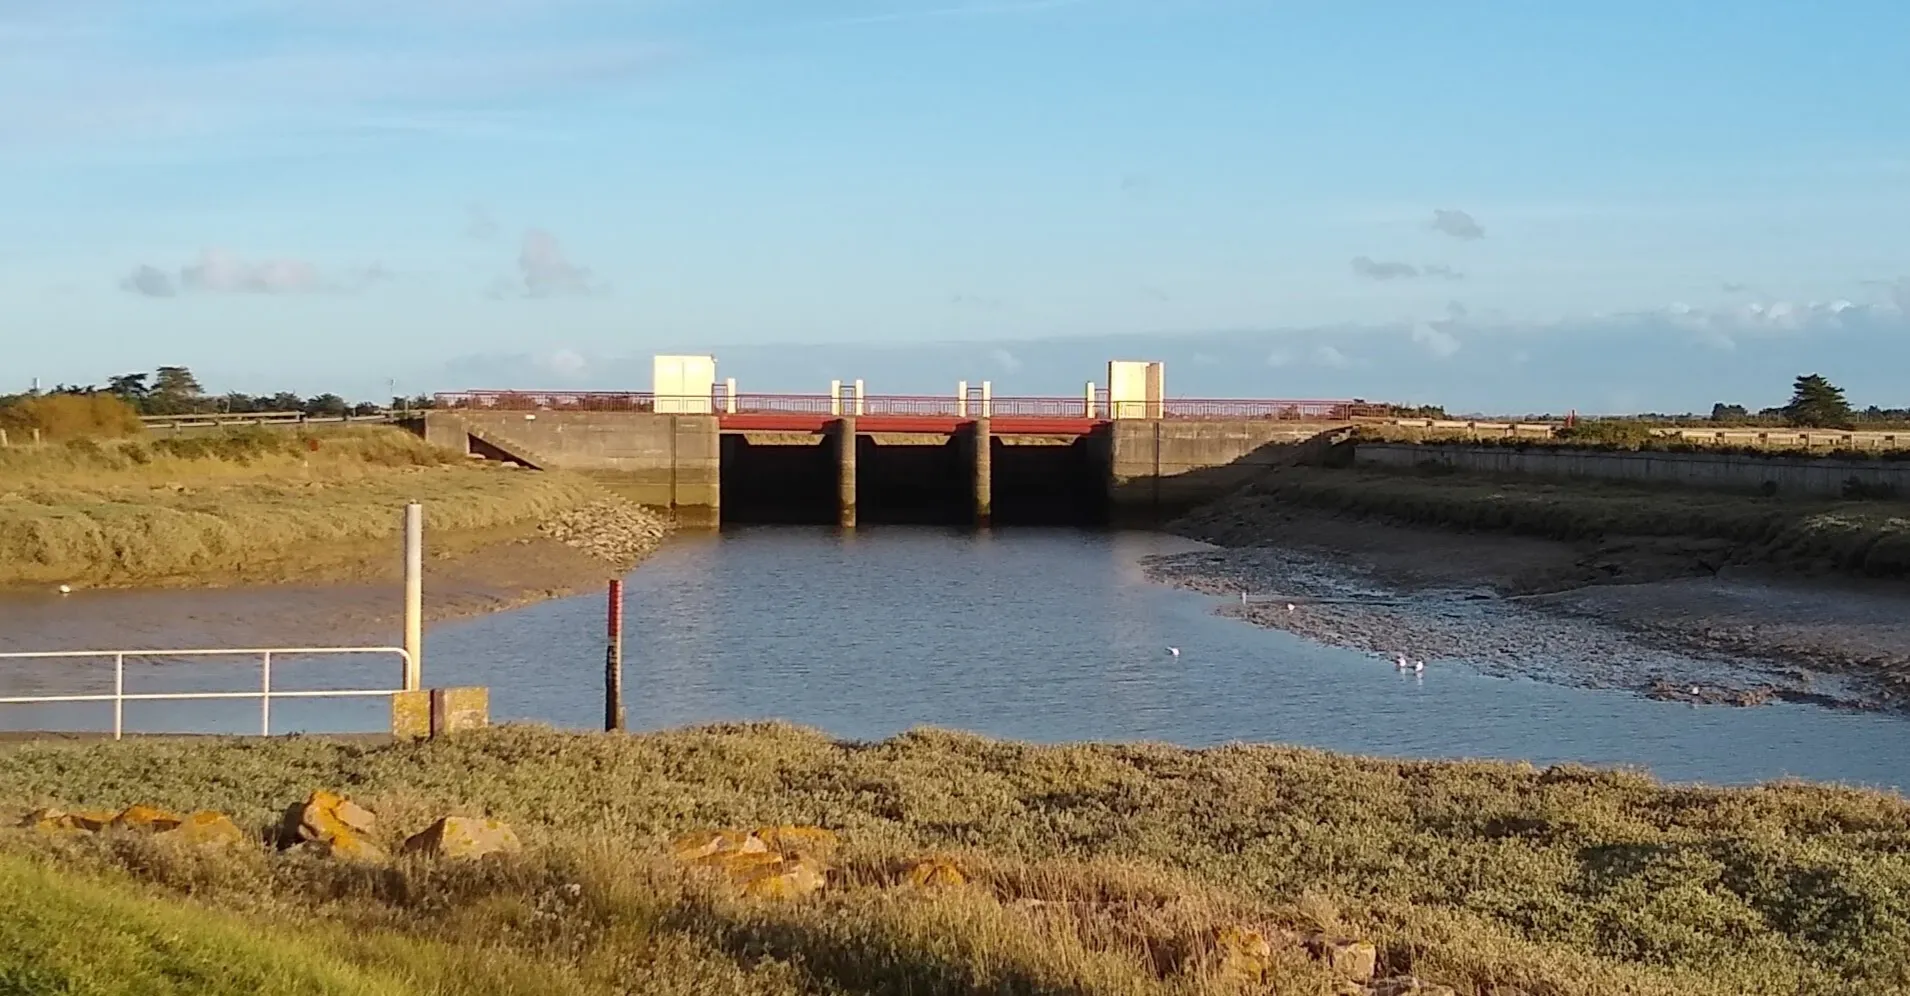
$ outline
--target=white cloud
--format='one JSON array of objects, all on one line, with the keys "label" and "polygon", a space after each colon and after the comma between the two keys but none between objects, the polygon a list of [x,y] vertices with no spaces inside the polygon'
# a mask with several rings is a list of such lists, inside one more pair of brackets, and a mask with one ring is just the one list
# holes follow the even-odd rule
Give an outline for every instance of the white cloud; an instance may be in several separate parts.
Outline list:
[{"label": "white cloud", "polygon": [[603,289],[592,280],[591,271],[570,261],[556,238],[548,232],[540,229],[534,229],[526,233],[519,254],[518,263],[524,294],[533,297],[593,294]]},{"label": "white cloud", "polygon": [[1020,370],[1023,365],[1022,361],[1007,349],[998,347],[990,350],[988,354],[991,361],[1006,371],[1012,373]]},{"label": "white cloud", "polygon": [[463,234],[466,239],[481,241],[490,239],[497,234],[499,227],[487,208],[479,204],[473,204],[467,207],[466,223]]},{"label": "white cloud", "polygon": [[1334,346],[1328,345],[1319,345],[1313,350],[1311,356],[1314,363],[1318,365],[1331,368],[1342,369],[1352,366],[1353,362],[1349,356]]},{"label": "white cloud", "polygon": [[1428,225],[1431,229],[1462,240],[1474,240],[1483,238],[1486,232],[1470,214],[1462,210],[1444,209],[1436,209]]},{"label": "white cloud", "polygon": [[141,265],[122,280],[120,286],[126,291],[152,297],[174,297],[176,293],[174,281],[171,275],[160,269],[149,265]]},{"label": "white cloud", "polygon": [[1282,350],[1274,350],[1267,355],[1265,362],[1268,367],[1278,369],[1287,367],[1293,364],[1294,358],[1289,352]]},{"label": "white cloud", "polygon": [[1443,327],[1448,323],[1418,322],[1412,327],[1411,340],[1436,357],[1443,359],[1451,357],[1461,349],[1461,341]]},{"label": "white cloud", "polygon": [[577,378],[587,371],[589,364],[585,357],[576,351],[568,348],[562,348],[538,359],[538,365],[552,373],[567,378]]},{"label": "white cloud", "polygon": [[203,249],[195,261],[179,267],[176,274],[151,264],[141,264],[120,282],[121,289],[148,297],[172,297],[178,292],[217,294],[255,294],[280,295],[357,291],[395,278],[393,273],[379,262],[350,269],[341,277],[327,278],[315,263],[297,258],[249,259],[222,248]]},{"label": "white cloud", "polygon": [[1417,278],[1420,274],[1419,269],[1409,263],[1390,261],[1378,261],[1366,256],[1356,256],[1351,262],[1351,266],[1356,276],[1379,281]]}]

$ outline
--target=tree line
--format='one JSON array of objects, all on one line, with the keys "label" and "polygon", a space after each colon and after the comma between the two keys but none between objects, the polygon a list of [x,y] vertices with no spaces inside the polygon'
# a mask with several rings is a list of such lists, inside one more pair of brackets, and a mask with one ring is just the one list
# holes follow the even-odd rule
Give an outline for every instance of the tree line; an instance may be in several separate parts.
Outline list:
[{"label": "tree line", "polygon": [[299,412],[312,417],[332,417],[375,414],[388,408],[418,410],[434,407],[430,395],[394,396],[388,406],[366,401],[353,402],[333,392],[307,396],[287,391],[258,395],[236,392],[208,395],[190,369],[184,366],[162,366],[151,372],[136,372],[110,377],[104,385],[58,385],[49,391],[0,397],[0,406],[37,396],[110,396],[124,402],[140,415],[183,415]]}]

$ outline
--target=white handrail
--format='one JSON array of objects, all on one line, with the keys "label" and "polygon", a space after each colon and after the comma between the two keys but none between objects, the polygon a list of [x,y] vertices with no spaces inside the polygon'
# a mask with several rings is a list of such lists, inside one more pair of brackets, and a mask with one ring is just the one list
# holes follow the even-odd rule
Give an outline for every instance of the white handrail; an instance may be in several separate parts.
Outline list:
[{"label": "white handrail", "polygon": [[[123,737],[123,707],[127,701],[224,700],[257,698],[261,700],[261,735],[270,736],[271,700],[284,698],[368,697],[393,695],[405,690],[404,683],[410,671],[411,654],[401,647],[279,647],[271,648],[172,649],[0,652],[0,661],[114,658],[114,691],[110,694],[98,694],[0,697],[0,705],[94,702],[113,702],[113,733],[116,740]],[[129,657],[257,657],[261,659],[261,687],[255,692],[125,693],[124,688],[125,661]],[[400,687],[389,689],[350,689],[297,691],[273,691],[271,684],[271,668],[273,655],[346,655],[391,654],[401,659]]]}]

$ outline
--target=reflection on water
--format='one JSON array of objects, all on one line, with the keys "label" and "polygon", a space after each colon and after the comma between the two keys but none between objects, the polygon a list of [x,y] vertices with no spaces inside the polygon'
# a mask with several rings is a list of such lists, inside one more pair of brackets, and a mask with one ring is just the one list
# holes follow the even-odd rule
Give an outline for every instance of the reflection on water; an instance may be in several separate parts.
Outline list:
[{"label": "reflection on water", "polygon": [[[1403,677],[1384,661],[1216,617],[1213,599],[1150,584],[1138,566],[1146,555],[1194,548],[1189,542],[1155,534],[1006,530],[992,535],[933,529],[869,529],[849,539],[827,529],[748,529],[674,543],[627,580],[625,660],[628,719],[633,729],[776,717],[857,739],[878,738],[921,724],[1031,740],[1160,740],[1198,746],[1230,741],[1278,741],[1360,753],[1639,764],[1669,779],[1739,782],[1791,776],[1895,786],[1910,767],[1910,739],[1902,719],[1783,705],[1754,709],[1698,708],[1615,693],[1488,677],[1454,664]],[[426,683],[490,685],[494,716],[587,728],[601,721],[604,604],[596,594],[438,626],[427,636]],[[247,732],[257,728],[257,705],[129,706],[129,729],[142,723]],[[274,727],[379,728],[384,714],[377,703],[306,703],[274,706]],[[389,683],[394,665],[299,661],[275,669],[300,686]],[[170,664],[172,675],[140,674],[144,683],[248,686],[257,670]],[[98,727],[105,708],[72,706],[26,719],[15,706],[0,709],[0,725]],[[80,685],[69,672],[52,684]]]}]

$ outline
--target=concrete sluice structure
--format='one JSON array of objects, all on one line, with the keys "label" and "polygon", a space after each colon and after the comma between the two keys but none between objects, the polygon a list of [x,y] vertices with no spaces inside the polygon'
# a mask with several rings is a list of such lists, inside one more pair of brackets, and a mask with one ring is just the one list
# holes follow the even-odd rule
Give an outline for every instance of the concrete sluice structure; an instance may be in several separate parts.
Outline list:
[{"label": "concrete sluice structure", "polygon": [[1061,422],[1046,430],[1026,419],[1001,432],[1001,419],[958,419],[940,431],[889,431],[881,417],[836,416],[811,429],[725,428],[721,416],[654,413],[451,409],[430,411],[410,424],[429,441],[469,455],[536,468],[584,472],[643,505],[671,510],[685,527],[714,527],[724,523],[830,524],[1155,525],[1240,486],[1261,468],[1289,462],[1309,440],[1349,424],[1345,421],[1260,419],[1113,419],[1086,424]]}]

